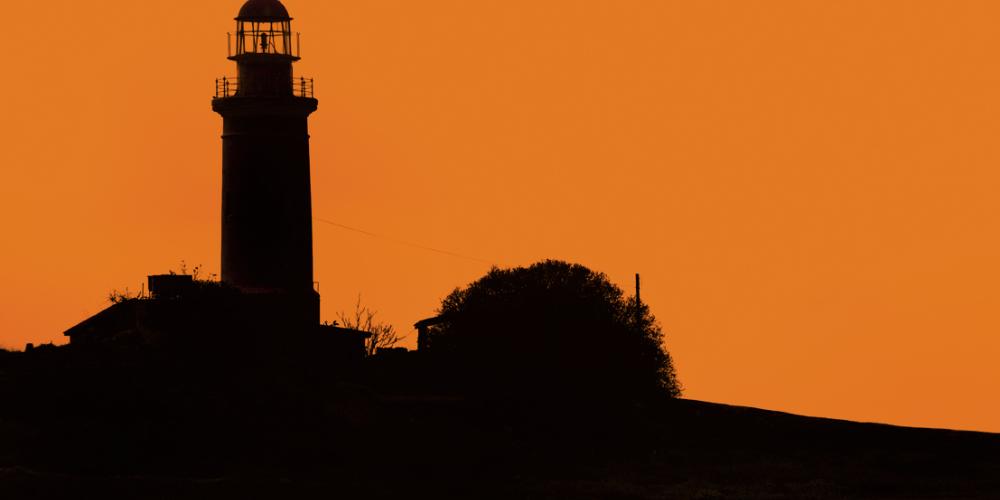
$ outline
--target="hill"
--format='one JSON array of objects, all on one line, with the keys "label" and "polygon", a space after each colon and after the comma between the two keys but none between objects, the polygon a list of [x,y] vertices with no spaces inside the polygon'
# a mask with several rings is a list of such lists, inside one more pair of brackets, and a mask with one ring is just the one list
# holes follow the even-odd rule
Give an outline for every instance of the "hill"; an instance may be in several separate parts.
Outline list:
[{"label": "hill", "polygon": [[131,498],[557,498],[594,499],[729,498],[995,498],[1000,497],[1000,435],[856,423],[687,400],[666,400],[654,405],[616,408],[547,402],[530,405],[412,393],[394,395],[341,379],[335,383],[280,382],[264,383],[228,368],[207,379],[201,367],[185,374],[178,365],[170,377],[153,376],[137,362],[128,371],[100,369],[69,375],[70,364],[56,371],[0,369],[4,406],[0,414],[0,498],[124,497]]}]

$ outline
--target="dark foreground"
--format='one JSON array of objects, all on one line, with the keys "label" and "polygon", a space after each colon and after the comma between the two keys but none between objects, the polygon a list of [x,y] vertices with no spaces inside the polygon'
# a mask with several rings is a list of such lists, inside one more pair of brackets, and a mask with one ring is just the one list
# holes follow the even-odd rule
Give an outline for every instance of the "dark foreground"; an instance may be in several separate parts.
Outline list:
[{"label": "dark foreground", "polygon": [[690,498],[1000,498],[1000,435],[893,427],[795,416],[775,412],[682,400],[668,400],[640,405],[603,405],[581,402],[516,402],[415,390],[412,382],[395,385],[385,373],[362,368],[352,376],[289,375],[286,366],[225,366],[200,361],[152,360],[122,364],[119,359],[80,360],[57,356],[53,362],[0,362],[0,498],[508,498],[651,499]]}]

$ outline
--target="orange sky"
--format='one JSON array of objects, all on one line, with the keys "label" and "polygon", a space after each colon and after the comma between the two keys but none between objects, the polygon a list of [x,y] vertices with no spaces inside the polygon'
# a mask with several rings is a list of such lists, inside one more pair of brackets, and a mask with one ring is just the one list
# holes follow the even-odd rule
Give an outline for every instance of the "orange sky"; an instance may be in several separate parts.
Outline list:
[{"label": "orange sky", "polygon": [[[644,274],[644,298],[662,322],[688,397],[833,417],[917,425],[1000,431],[1000,335],[1000,223],[1000,65],[1000,4],[994,1],[604,1],[286,0],[304,44],[300,74],[315,77],[320,110],[312,119],[314,216],[388,236],[376,238],[317,223],[314,229],[316,266],[326,320],[351,307],[357,295],[416,342],[410,324],[431,314],[446,293],[483,275],[489,265],[394,243],[395,239],[435,247],[509,266],[555,257],[588,265],[630,290],[633,272]],[[21,348],[25,342],[62,341],[61,331],[101,309],[111,288],[138,288],[146,275],[177,268],[181,260],[218,272],[222,120],[209,109],[215,76],[234,75],[224,38],[242,1],[55,1],[7,4],[0,157],[0,210],[4,232],[0,253],[0,344]]]}]

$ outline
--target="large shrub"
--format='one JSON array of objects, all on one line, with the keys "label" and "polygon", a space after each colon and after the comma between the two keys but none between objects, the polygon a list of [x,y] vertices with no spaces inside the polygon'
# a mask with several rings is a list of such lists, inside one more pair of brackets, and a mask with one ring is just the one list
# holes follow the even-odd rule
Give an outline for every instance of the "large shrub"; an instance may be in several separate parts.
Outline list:
[{"label": "large shrub", "polygon": [[635,297],[628,297],[604,275],[580,265],[551,260],[524,267],[492,270],[482,278],[465,288],[457,289],[444,299],[440,311],[442,320],[431,332],[426,351],[448,369],[452,380],[469,389],[510,396],[599,399],[646,398],[660,395],[679,396],[680,389],[669,354],[663,347],[661,329],[645,304],[637,304]]}]

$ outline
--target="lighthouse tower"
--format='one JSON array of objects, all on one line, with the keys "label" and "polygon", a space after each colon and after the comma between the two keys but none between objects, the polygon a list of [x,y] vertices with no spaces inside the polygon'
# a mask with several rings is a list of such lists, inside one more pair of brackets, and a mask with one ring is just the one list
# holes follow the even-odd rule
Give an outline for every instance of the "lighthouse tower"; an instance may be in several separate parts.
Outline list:
[{"label": "lighthouse tower", "polygon": [[299,60],[299,38],[290,31],[292,18],[279,0],[248,0],[236,18],[236,32],[229,35],[229,59],[237,64],[238,76],[218,79],[212,108],[223,117],[222,235],[221,281],[260,299],[259,303],[276,306],[284,322],[319,325],[319,296],[313,287],[312,228],[308,118],[318,107],[311,80],[295,76],[291,67]]},{"label": "lighthouse tower", "polygon": [[218,79],[212,109],[223,117],[222,234],[221,279],[228,287],[211,286],[188,275],[149,275],[149,294],[138,297],[122,297],[106,309],[65,331],[72,344],[92,346],[140,346],[176,349],[176,353],[200,352],[241,353],[233,359],[265,359],[302,362],[318,355],[325,367],[330,360],[356,361],[365,357],[368,333],[320,323],[319,295],[315,290],[313,278],[312,227],[308,117],[317,109],[312,80],[294,75],[291,67],[299,60],[299,40],[291,30],[291,18],[280,0],[247,0],[236,18],[236,32],[229,35],[229,59],[237,63],[237,76]]}]

